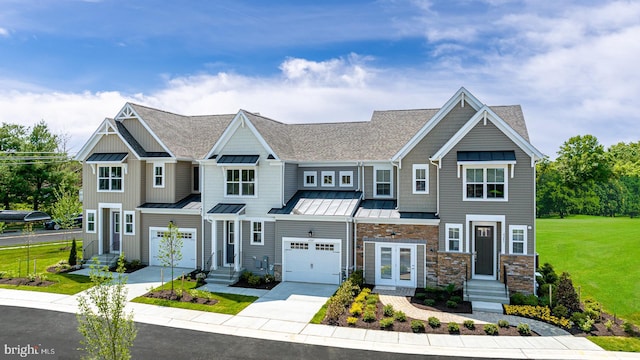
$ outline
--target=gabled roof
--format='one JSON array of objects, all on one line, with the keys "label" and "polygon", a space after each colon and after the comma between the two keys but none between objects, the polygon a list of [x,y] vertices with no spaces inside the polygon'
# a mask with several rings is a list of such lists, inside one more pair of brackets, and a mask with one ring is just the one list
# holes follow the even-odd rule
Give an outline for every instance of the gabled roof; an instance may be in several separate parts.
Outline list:
[{"label": "gabled roof", "polygon": [[193,116],[184,116],[136,104],[129,104],[133,110],[137,113],[148,128],[155,136],[159,142],[165,146],[176,158],[199,159],[204,158],[207,153],[219,138],[235,116],[232,114]]},{"label": "gabled roof", "polygon": [[485,105],[477,111],[475,115],[446,142],[429,160],[439,161],[460,141],[481,121],[490,121],[512,141],[531,157],[532,161],[532,166],[534,166],[535,160],[543,158],[544,155],[531,144],[512,127],[508,124],[489,107]]},{"label": "gabled roof", "polygon": [[139,155],[131,145],[122,135],[118,130],[115,120],[109,118],[105,118],[98,128],[94,132],[86,143],[85,143],[81,149],[76,155],[75,159],[79,161],[83,161],[90,155],[90,151],[95,147],[103,136],[108,134],[111,135],[117,135],[121,140],[138,159]]}]

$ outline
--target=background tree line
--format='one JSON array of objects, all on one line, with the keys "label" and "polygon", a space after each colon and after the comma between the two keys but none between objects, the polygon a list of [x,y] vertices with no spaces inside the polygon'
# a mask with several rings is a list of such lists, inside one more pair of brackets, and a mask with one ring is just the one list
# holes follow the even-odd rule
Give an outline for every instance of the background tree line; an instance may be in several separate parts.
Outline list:
[{"label": "background tree line", "polygon": [[557,214],[561,217],[571,214],[579,214],[609,216],[624,215],[635,217],[640,213],[640,142],[626,144],[622,142],[605,149],[593,135],[573,136],[561,146],[555,162],[546,158],[537,164],[537,217]]},{"label": "background tree line", "polygon": [[70,159],[67,152],[66,145],[67,138],[62,135],[57,135],[52,133],[45,122],[41,121],[32,127],[26,127],[22,125],[3,123],[0,127],[0,209],[33,210],[51,211],[56,201],[56,194],[73,194],[77,197],[81,182],[81,167],[79,163]]}]

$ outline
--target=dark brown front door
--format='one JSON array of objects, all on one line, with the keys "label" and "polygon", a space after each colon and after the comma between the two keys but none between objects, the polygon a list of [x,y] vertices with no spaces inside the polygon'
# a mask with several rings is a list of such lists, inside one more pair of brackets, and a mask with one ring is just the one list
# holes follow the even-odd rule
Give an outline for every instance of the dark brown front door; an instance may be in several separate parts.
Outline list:
[{"label": "dark brown front door", "polygon": [[493,276],[493,258],[494,254],[493,243],[493,226],[475,226],[475,250],[476,254],[475,273],[477,275],[486,275]]}]

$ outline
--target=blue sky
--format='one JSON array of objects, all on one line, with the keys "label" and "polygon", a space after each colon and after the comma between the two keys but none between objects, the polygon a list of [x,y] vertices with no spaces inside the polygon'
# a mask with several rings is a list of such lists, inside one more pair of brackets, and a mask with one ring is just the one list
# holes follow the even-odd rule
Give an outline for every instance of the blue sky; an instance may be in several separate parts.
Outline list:
[{"label": "blue sky", "polygon": [[639,117],[634,105],[640,90],[640,40],[640,3],[636,1],[568,1],[506,0],[410,1],[158,1],[62,0],[52,1],[0,0],[0,121],[30,126],[43,118],[56,133],[66,134],[71,152],[77,151],[104,118],[114,116],[127,100],[183,114],[235,113],[240,107],[286,122],[343,121],[369,120],[372,110],[439,107],[462,85],[488,105],[520,104],[523,108],[533,144],[553,158],[562,142],[577,134],[595,134],[604,145],[640,140]]}]

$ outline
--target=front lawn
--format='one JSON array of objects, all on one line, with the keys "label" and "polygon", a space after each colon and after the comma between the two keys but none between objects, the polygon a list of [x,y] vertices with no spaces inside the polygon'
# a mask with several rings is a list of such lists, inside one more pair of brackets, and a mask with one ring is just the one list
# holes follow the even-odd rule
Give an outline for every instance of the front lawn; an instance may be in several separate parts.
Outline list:
[{"label": "front lawn", "polygon": [[[187,309],[233,315],[237,314],[249,305],[258,299],[258,297],[219,293],[212,293],[195,289],[196,285],[196,281],[188,281],[174,280],[174,291],[179,292],[188,292],[195,297],[214,299],[217,302],[213,305],[208,305],[191,302],[183,302],[174,300],[151,298],[143,295],[132,300],[132,302]],[[170,289],[172,283],[167,283],[162,286],[154,289],[151,292]]]},{"label": "front lawn", "polygon": [[547,262],[552,264],[558,274],[565,271],[570,273],[575,287],[580,287],[582,297],[591,296],[603,305],[603,310],[640,325],[640,281],[638,281],[638,260],[640,256],[640,247],[637,242],[640,237],[640,219],[599,217],[591,216],[573,216],[562,219],[537,219],[537,251],[540,255],[540,265]]},{"label": "front lawn", "polygon": [[638,352],[640,352],[640,338],[622,337],[608,336],[610,337],[592,336],[593,337],[588,337],[588,339],[604,349],[608,351]]},{"label": "front lawn", "polygon": [[[15,245],[0,247],[0,277],[6,278],[9,277],[25,277],[29,274],[33,274],[34,260],[36,267],[35,273],[38,277],[48,281],[54,282],[54,284],[47,286],[12,285],[0,284],[0,288],[14,289],[66,294],[75,294],[92,286],[89,277],[70,273],[66,273],[58,274],[48,273],[46,269],[62,260],[68,260],[69,252],[68,246],[69,242],[56,242],[54,243],[44,243],[32,244],[29,249],[29,261],[27,264],[27,247]],[[82,241],[77,241],[78,249],[78,253],[81,254]]]}]

